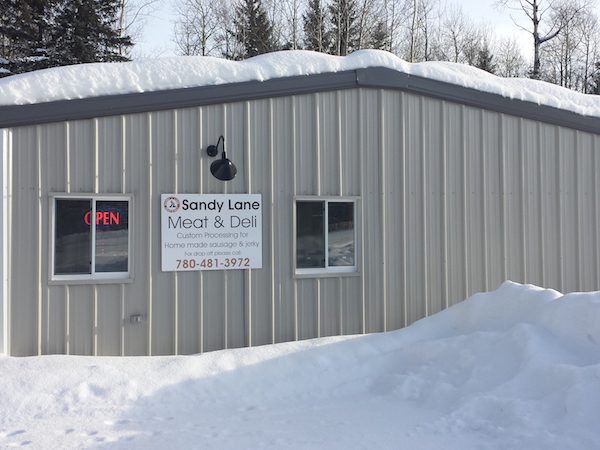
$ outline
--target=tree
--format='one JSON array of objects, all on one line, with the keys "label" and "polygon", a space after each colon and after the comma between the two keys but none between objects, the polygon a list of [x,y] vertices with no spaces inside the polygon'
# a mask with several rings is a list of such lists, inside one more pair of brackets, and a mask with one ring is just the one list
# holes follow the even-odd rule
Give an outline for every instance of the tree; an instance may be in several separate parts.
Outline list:
[{"label": "tree", "polygon": [[417,42],[418,18],[418,9],[419,4],[418,0],[411,0],[412,6],[409,33],[410,40],[409,38],[410,45],[409,50],[409,56],[408,60],[411,62],[415,61],[416,46]]},{"label": "tree", "polygon": [[201,55],[203,56],[211,54],[217,46],[215,39],[218,29],[217,25],[218,17],[216,8],[217,4],[212,0],[183,0],[175,6],[178,12],[178,18],[175,23],[174,32],[174,39],[179,51],[182,55]]},{"label": "tree", "polygon": [[53,60],[60,65],[95,62],[111,62],[128,61],[127,57],[123,55],[123,48],[129,47],[133,45],[129,36],[121,37],[116,30],[115,25],[118,19],[119,0],[66,0],[62,6],[56,20],[56,24],[52,38],[54,44],[51,51]]},{"label": "tree", "polygon": [[304,41],[304,46],[306,49],[320,52],[324,52],[331,48],[331,34],[326,30],[327,16],[327,11],[323,6],[321,0],[309,0],[308,8],[303,17]]},{"label": "tree", "polygon": [[[141,35],[147,20],[155,10],[159,0],[119,0],[119,5],[117,14],[118,18],[115,24],[115,28],[119,37],[129,37],[134,41]],[[119,47],[119,53],[123,56],[129,56],[129,51],[132,47],[131,46]]]},{"label": "tree", "polygon": [[133,44],[128,36],[124,36],[118,22],[124,0],[0,0],[0,75],[23,72],[62,65],[86,62],[121,61],[129,60],[124,54]]},{"label": "tree", "polygon": [[234,19],[235,33],[236,40],[243,48],[244,52],[242,56],[246,58],[273,51],[276,47],[273,35],[273,26],[271,22],[268,18],[265,10],[260,0],[242,0],[236,9],[236,15]]},{"label": "tree", "polygon": [[600,61],[596,62],[594,66],[594,70],[591,75],[589,85],[588,92],[592,94],[600,95]]},{"label": "tree", "polygon": [[377,19],[375,12],[375,0],[360,0],[356,7],[356,26],[357,32],[356,45],[356,49],[364,48],[370,42],[372,34],[376,25]]},{"label": "tree", "polygon": [[384,49],[398,54],[400,53],[399,45],[401,29],[401,26],[404,20],[404,11],[402,7],[401,0],[383,0],[383,3],[380,14],[383,18],[388,36],[388,46]]},{"label": "tree", "polygon": [[403,8],[404,12],[405,34],[404,41],[407,45],[402,52],[408,61],[413,62],[423,60],[427,60],[431,58],[432,48],[437,47],[432,40],[434,32],[436,17],[436,13],[439,8],[439,0],[404,0]]},{"label": "tree", "polygon": [[489,30],[484,27],[474,25],[466,37],[463,50],[464,58],[463,62],[469,65],[476,66],[479,58],[480,52],[485,50],[487,43],[491,40]]},{"label": "tree", "polygon": [[371,33],[369,44],[370,48],[376,49],[385,50],[389,48],[389,36],[387,31],[385,22],[382,20],[378,21],[372,34]]},{"label": "tree", "polygon": [[491,73],[495,73],[496,69],[496,65],[493,61],[493,55],[491,51],[487,42],[484,42],[483,47],[478,51],[477,60],[475,64],[475,67]]},{"label": "tree", "polygon": [[0,65],[3,69],[1,76],[30,71],[57,65],[50,61],[48,47],[51,40],[50,33],[53,20],[55,0],[0,0],[0,56],[3,60]]},{"label": "tree", "polygon": [[460,7],[455,7],[450,9],[442,23],[440,49],[441,47],[442,58],[454,62],[476,65],[479,53],[484,47],[484,43],[488,41],[487,36],[488,32],[484,29],[477,26],[468,19]]},{"label": "tree", "polygon": [[442,58],[457,63],[462,59],[463,46],[466,34],[467,34],[469,25],[461,7],[455,6],[448,11],[442,23],[442,49],[444,56]]},{"label": "tree", "polygon": [[230,2],[226,0],[220,0],[216,9],[217,13],[217,24],[218,32],[215,38],[218,50],[222,56],[228,59],[238,60],[244,57],[245,50],[244,45],[237,41],[237,37],[235,22],[236,12],[231,6]]},{"label": "tree", "polygon": [[358,41],[358,32],[356,24],[356,0],[334,0],[329,6],[329,10],[332,27],[332,44],[331,53],[337,55],[344,56],[356,49]]},{"label": "tree", "polygon": [[439,37],[439,24],[441,20],[441,16],[439,0],[421,0],[421,13],[420,27],[422,38],[422,49],[423,59],[427,61],[431,60],[434,53],[437,50]]},{"label": "tree", "polygon": [[[580,60],[580,45],[582,42],[582,26],[585,18],[582,13],[572,15],[572,19],[566,22],[557,36],[542,49],[541,54],[545,62],[546,68],[542,67],[541,78],[550,79],[557,84],[570,88],[575,88],[581,81],[581,74],[578,72],[581,67]],[[560,10],[552,11],[552,19],[559,22],[565,14],[573,14],[571,9],[577,6],[566,4]]]},{"label": "tree", "polygon": [[496,48],[497,75],[504,77],[516,77],[523,76],[526,71],[526,63],[521,51],[519,43],[513,38],[509,38],[499,42]]},{"label": "tree", "polygon": [[584,69],[583,74],[583,92],[587,94],[589,86],[590,75],[594,70],[594,64],[592,63],[597,55],[600,44],[600,30],[597,16],[593,14],[588,14],[583,20],[581,27],[582,31],[582,48]]},{"label": "tree", "polygon": [[284,37],[285,43],[284,48],[294,50],[300,48],[301,38],[301,23],[300,25],[301,17],[300,11],[301,5],[301,0],[283,0],[281,4],[285,26],[284,30],[287,30]]},{"label": "tree", "polygon": [[586,92],[588,88],[590,75],[593,70],[593,63],[597,60],[598,44],[598,38],[597,17],[591,12],[586,10],[586,14],[582,12],[573,18],[563,29],[556,39],[546,45],[541,51],[542,65],[541,78],[545,80],[568,88]]},{"label": "tree", "polygon": [[[531,77],[535,79],[540,79],[541,69],[540,49],[543,44],[557,37],[564,27],[568,25],[586,6],[586,1],[573,0],[562,3],[553,3],[549,1],[545,4],[543,0],[498,0],[499,5],[510,9],[522,11],[531,23],[531,28],[516,25],[533,36],[534,56],[533,67],[531,73]],[[553,20],[549,20],[549,25],[545,26],[544,17],[553,16]]]},{"label": "tree", "polygon": [[274,49],[278,49],[282,47],[281,42],[284,41],[283,35],[292,30],[287,30],[288,23],[287,25],[285,18],[285,3],[292,0],[261,0],[263,8],[266,12],[267,18],[272,26],[272,38]]}]

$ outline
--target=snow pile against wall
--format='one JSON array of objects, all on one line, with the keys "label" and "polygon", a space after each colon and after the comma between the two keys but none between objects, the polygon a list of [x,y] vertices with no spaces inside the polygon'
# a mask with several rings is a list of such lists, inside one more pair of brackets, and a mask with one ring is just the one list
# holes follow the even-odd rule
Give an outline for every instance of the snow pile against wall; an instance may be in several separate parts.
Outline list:
[{"label": "snow pile against wall", "polygon": [[408,74],[429,78],[510,98],[523,100],[571,111],[584,115],[600,117],[600,97],[582,94],[548,83],[527,79],[501,78],[472,67],[448,62],[430,62],[410,64],[387,52],[375,50],[361,50],[344,57],[333,56],[307,51],[285,51],[262,55],[241,62],[237,62],[211,57],[176,57],[152,60],[142,60],[125,63],[97,63],[55,68],[17,75],[0,80],[0,105],[32,104],[59,100],[84,98],[116,94],[133,93],[251,81],[262,81],[275,78],[351,70],[370,67],[386,67]]},{"label": "snow pile against wall", "polygon": [[203,448],[371,448],[562,449],[600,448],[600,326],[600,293],[562,295],[555,291],[507,282],[494,292],[479,295],[397,332],[357,337],[329,338],[181,357],[105,358],[52,356],[28,358],[0,358],[3,388],[0,394],[0,448],[28,444],[28,448],[79,448],[106,444],[114,448],[193,448],[201,442]]}]

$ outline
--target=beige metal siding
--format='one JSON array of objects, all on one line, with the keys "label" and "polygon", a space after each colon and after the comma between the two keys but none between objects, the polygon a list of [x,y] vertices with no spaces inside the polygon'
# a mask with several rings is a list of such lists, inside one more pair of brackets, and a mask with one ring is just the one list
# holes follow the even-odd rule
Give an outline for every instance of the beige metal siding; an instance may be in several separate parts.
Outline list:
[{"label": "beige metal siding", "polygon": [[[124,180],[123,190],[134,195],[133,207],[130,214],[135,225],[135,232],[131,233],[132,245],[134,249],[132,260],[133,279],[132,283],[124,285],[124,313],[122,319],[124,323],[122,353],[126,355],[138,355],[149,354],[150,345],[149,338],[150,305],[152,297],[149,287],[152,277],[149,267],[151,252],[150,240],[151,224],[149,220],[150,209],[152,202],[150,198],[151,188],[149,177],[150,167],[150,118],[148,114],[137,114],[123,117],[123,125],[124,135],[121,139],[124,159]],[[131,314],[141,314],[144,319],[142,323],[134,326],[126,323]]]},{"label": "beige metal siding", "polygon": [[8,295],[9,276],[8,239],[9,213],[8,209],[9,203],[9,183],[8,176],[9,154],[11,134],[10,130],[0,129],[0,186],[2,191],[0,198],[0,253],[2,256],[0,260],[0,278],[2,285],[0,289],[0,354],[8,354]]},{"label": "beige metal siding", "polygon": [[[40,216],[38,212],[38,179],[37,175],[40,164],[38,160],[38,140],[35,128],[20,128],[13,131],[11,206],[11,231],[8,244],[10,248],[11,283],[9,291],[10,352],[17,355],[38,353],[39,324],[40,318],[38,307],[40,294],[37,257],[42,245],[38,238],[39,222]],[[17,151],[22,148],[28,149],[25,151]]]},{"label": "beige metal siding", "polygon": [[[507,278],[568,291],[598,289],[600,270],[598,247],[600,240],[600,136],[392,90],[356,89],[18,128],[11,130],[8,195],[10,215],[7,256],[12,270],[8,288],[11,355],[59,353],[113,355],[180,354],[325,336],[397,329],[458,302],[474,292],[492,289]],[[160,271],[160,194],[165,192],[208,193],[262,193],[263,203],[263,266],[262,270],[164,273]],[[50,223],[49,194],[53,192],[132,193],[133,282],[124,284],[70,285],[48,284]],[[297,195],[358,196],[359,276],[295,278],[293,272],[293,201]],[[224,133],[228,154],[240,171],[233,182],[223,183],[211,177],[205,147],[214,142]],[[142,314],[142,324],[129,323],[131,314]]]}]

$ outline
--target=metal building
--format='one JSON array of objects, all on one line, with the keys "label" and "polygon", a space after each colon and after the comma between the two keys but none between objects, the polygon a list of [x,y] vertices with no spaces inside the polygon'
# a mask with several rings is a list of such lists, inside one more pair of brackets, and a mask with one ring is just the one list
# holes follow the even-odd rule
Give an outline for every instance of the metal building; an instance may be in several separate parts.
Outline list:
[{"label": "metal building", "polygon": [[[600,119],[379,68],[369,68],[336,73],[17,106],[0,106],[2,208],[2,280],[0,349],[9,354],[153,355],[184,354],[332,335],[376,332],[396,329],[441,310],[478,291],[493,289],[506,279],[551,287],[566,292],[600,288]],[[165,224],[187,193],[206,214],[194,219],[172,218],[170,225],[194,225],[199,232],[221,200],[256,207],[258,262],[253,267],[234,259],[177,260],[180,268],[164,270]],[[211,174],[208,146],[217,144],[223,135],[228,158],[237,166],[237,177],[223,182]],[[212,194],[261,194],[220,197]]]}]

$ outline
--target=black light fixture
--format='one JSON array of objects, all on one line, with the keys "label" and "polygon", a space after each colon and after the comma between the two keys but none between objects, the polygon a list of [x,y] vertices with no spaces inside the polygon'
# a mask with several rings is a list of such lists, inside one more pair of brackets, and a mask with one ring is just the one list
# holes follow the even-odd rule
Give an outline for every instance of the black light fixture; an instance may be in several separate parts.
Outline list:
[{"label": "black light fixture", "polygon": [[211,157],[218,155],[218,147],[220,142],[222,145],[222,158],[215,161],[211,164],[210,169],[213,176],[222,181],[228,181],[233,179],[237,172],[236,166],[227,158],[225,150],[225,141],[224,136],[220,136],[216,145],[211,145],[207,147],[207,154]]}]

